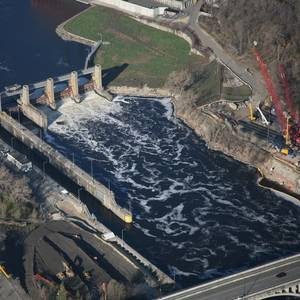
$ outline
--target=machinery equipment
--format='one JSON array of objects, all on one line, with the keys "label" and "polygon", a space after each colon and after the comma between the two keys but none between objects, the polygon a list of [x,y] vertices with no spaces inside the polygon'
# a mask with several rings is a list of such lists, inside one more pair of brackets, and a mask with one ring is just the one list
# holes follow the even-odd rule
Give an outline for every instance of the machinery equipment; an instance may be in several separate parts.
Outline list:
[{"label": "machinery equipment", "polygon": [[249,111],[249,120],[251,121],[255,121],[256,119],[256,118],[253,113],[253,108],[252,103],[249,103],[248,107]]},{"label": "machinery equipment", "polygon": [[262,58],[260,53],[257,48],[257,44],[255,41],[254,53],[257,61],[259,65],[260,71],[264,79],[265,83],[267,89],[273,104],[282,133],[285,139],[286,146],[291,146],[298,149],[300,148],[300,125],[298,122],[298,116],[297,111],[293,102],[291,96],[287,79],[283,65],[279,65],[280,76],[284,87],[285,95],[285,100],[287,108],[285,113],[280,99],[275,86],[272,80],[266,65]]}]

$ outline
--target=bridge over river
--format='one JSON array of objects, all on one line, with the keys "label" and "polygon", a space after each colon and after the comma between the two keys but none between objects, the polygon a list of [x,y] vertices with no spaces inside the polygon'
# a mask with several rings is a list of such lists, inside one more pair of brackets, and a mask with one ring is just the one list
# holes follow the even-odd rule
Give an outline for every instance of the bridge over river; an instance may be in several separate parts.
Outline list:
[{"label": "bridge over river", "polygon": [[279,260],[245,271],[206,283],[171,294],[159,299],[162,300],[217,300],[259,300],[279,296],[291,296],[300,297],[300,254],[296,255]]}]

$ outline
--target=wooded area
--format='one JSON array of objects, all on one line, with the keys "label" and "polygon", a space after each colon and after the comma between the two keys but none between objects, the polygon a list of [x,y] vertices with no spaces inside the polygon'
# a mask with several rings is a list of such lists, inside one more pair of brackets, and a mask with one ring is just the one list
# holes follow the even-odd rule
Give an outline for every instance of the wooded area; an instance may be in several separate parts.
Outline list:
[{"label": "wooded area", "polygon": [[28,179],[22,176],[17,176],[10,171],[4,166],[0,166],[0,217],[3,218],[26,219],[37,219],[37,212],[32,194],[32,191],[28,183]]},{"label": "wooded area", "polygon": [[206,25],[207,29],[213,32],[224,46],[233,53],[253,60],[253,66],[256,67],[255,59],[252,50],[254,41],[258,41],[258,47],[272,74],[274,80],[278,82],[278,64],[282,63],[285,65],[293,96],[299,105],[300,99],[300,92],[299,92],[300,78],[300,1],[296,0],[265,0],[261,1],[253,0],[223,0],[220,5],[220,9],[214,9],[214,18],[201,17],[200,21]]}]

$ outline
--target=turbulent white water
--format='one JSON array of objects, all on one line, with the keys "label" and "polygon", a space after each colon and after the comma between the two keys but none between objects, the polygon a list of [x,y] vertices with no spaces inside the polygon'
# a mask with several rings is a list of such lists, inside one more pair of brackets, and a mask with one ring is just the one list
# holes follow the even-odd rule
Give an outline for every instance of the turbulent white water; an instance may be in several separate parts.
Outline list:
[{"label": "turbulent white water", "polygon": [[208,150],[205,145],[193,132],[172,115],[172,106],[169,99],[154,99],[118,97],[111,103],[90,96],[80,104],[66,102],[59,109],[60,116],[50,125],[47,140],[69,157],[75,152],[75,162],[90,172],[90,158],[94,159],[93,168],[94,176],[112,187],[120,204],[133,210],[136,232],[140,232],[138,239],[135,243],[140,251],[155,263],[176,276],[182,283],[189,283],[231,272],[299,251],[300,223],[298,207],[256,186],[256,178],[255,171],[220,154]]}]

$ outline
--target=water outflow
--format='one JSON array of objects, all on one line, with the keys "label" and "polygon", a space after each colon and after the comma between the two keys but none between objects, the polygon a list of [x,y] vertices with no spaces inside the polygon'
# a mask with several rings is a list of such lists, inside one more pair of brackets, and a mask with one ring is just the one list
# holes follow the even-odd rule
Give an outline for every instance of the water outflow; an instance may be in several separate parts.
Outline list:
[{"label": "water outflow", "polygon": [[194,132],[173,116],[172,107],[169,99],[153,99],[117,97],[113,103],[103,102],[90,98],[77,105],[69,103],[60,107],[61,116],[50,125],[47,140],[72,160],[72,152],[75,152],[75,162],[108,186],[115,192],[119,203],[132,209],[135,220],[134,228],[141,234],[132,237],[129,232],[124,232],[125,239],[134,244],[140,252],[157,265],[175,276],[177,281],[185,285],[193,284],[200,281],[237,271],[241,269],[294,253],[299,252],[300,222],[299,216],[300,208],[257,186],[255,170],[232,160],[219,153],[208,150],[203,141],[196,136]]}]

